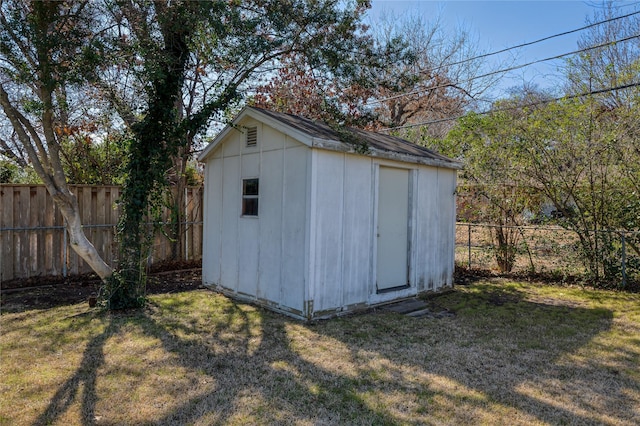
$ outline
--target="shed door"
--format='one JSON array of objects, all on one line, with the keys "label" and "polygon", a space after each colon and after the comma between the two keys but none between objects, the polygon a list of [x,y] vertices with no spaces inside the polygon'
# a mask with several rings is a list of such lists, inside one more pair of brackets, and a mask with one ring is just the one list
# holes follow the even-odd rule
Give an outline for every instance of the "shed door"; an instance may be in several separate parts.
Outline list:
[{"label": "shed door", "polygon": [[377,292],[383,292],[408,286],[408,239],[409,209],[409,171],[404,169],[390,168],[381,166],[379,170],[377,234]]}]

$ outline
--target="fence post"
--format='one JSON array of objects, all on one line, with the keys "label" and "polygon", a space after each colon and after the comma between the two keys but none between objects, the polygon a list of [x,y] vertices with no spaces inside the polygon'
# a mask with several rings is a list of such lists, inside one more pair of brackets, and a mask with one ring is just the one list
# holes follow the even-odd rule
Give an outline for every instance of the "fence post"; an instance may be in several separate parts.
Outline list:
[{"label": "fence post", "polygon": [[470,271],[471,267],[471,223],[468,223],[468,268]]},{"label": "fence post", "polygon": [[68,273],[67,268],[67,234],[66,221],[63,217],[63,250],[62,257],[63,255],[62,262],[63,260],[62,269],[63,277],[66,278]]},{"label": "fence post", "polygon": [[621,232],[621,251],[622,249],[621,257],[621,261],[622,283],[622,288],[626,287],[627,280],[626,273],[626,251],[625,234]]}]

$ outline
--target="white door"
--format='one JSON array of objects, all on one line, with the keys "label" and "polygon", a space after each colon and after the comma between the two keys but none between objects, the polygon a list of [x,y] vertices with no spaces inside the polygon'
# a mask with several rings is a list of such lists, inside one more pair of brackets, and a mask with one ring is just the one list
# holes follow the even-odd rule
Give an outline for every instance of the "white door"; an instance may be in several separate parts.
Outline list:
[{"label": "white door", "polygon": [[409,203],[409,170],[401,169],[380,166],[379,171],[377,234],[377,280],[376,284],[377,292],[388,291],[395,288],[406,287],[408,283],[408,237]]}]

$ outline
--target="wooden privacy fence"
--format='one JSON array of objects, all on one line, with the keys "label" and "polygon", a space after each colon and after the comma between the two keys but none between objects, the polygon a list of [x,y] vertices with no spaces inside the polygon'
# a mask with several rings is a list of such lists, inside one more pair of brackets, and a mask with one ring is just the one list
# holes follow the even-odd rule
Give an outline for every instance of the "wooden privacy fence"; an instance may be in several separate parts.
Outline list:
[{"label": "wooden privacy fence", "polygon": [[[0,282],[37,276],[64,276],[91,272],[90,268],[70,247],[62,216],[43,185],[25,185],[1,184],[0,189]],[[116,205],[120,192],[119,186],[103,186],[75,185],[70,188],[76,194],[85,234],[108,264],[113,265],[117,262],[117,245],[115,239],[115,232],[118,219],[118,210]],[[177,260],[200,260],[202,253],[202,187],[191,187],[186,189],[186,204],[181,239],[182,253],[177,253]],[[169,224],[163,223],[153,236],[149,259],[150,264],[172,259],[175,242],[168,237]],[[165,221],[169,216],[168,210],[164,214]]]}]

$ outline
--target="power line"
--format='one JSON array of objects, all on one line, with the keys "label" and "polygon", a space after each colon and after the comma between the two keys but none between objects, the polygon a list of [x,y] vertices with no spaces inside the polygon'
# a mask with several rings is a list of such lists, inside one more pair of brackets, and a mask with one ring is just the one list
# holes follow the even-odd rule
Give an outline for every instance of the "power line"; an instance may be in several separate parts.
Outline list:
[{"label": "power line", "polygon": [[[572,99],[592,95],[611,92],[640,86],[640,82],[634,82],[628,84],[586,92],[543,100],[515,106],[487,110],[475,113],[477,115],[484,115],[496,112],[500,112],[545,104],[562,100]],[[421,126],[457,120],[464,117],[467,114],[463,114],[457,116],[428,121],[400,126],[383,129],[379,132],[387,132],[393,130],[397,130]]]},{"label": "power line", "polygon": [[628,14],[603,20],[572,30],[559,33],[533,41],[502,49],[497,51],[484,54],[443,65],[430,69],[426,72],[432,72],[447,67],[461,64],[475,60],[484,58],[506,52],[512,50],[532,45],[555,38],[581,31],[606,23],[640,14],[640,11],[636,11]]},{"label": "power line", "polygon": [[607,42],[581,49],[526,63],[480,75],[455,83],[450,83],[431,87],[423,88],[413,91],[392,96],[385,98],[372,100],[368,105],[375,105],[383,102],[417,94],[442,88],[453,87],[461,83],[467,83],[474,80],[508,72],[527,67],[539,63],[559,59],[563,57],[581,53],[619,43],[628,41],[640,37],[640,33],[635,35]]}]

